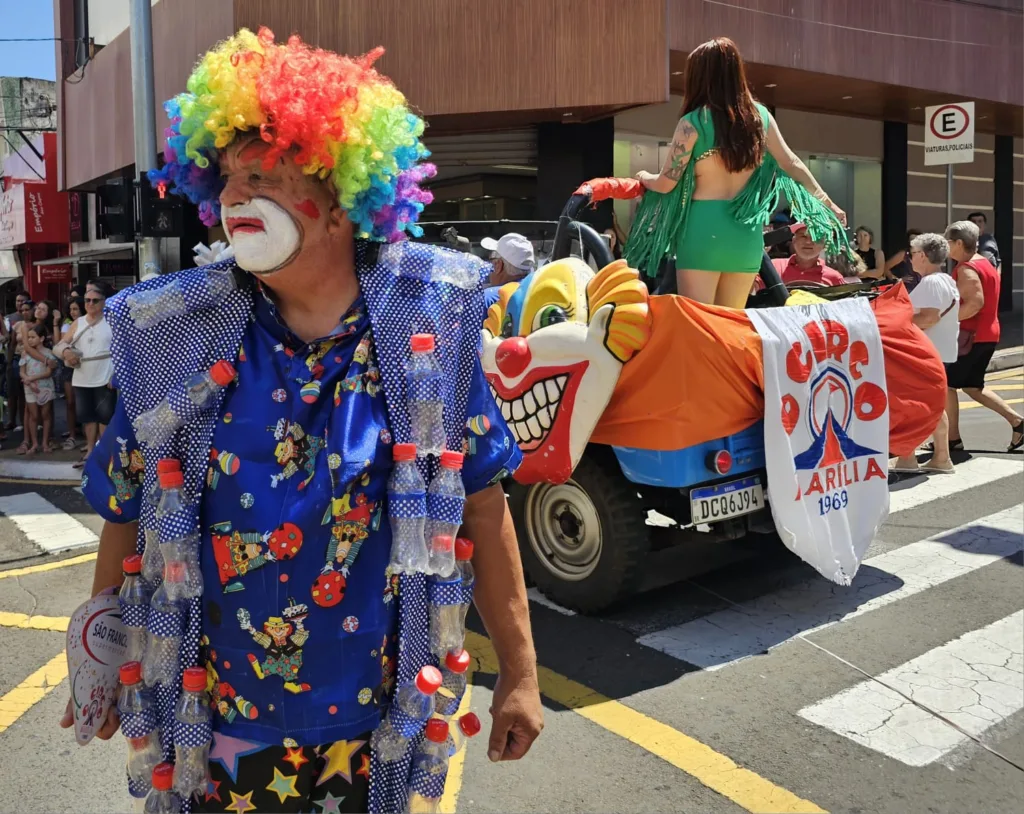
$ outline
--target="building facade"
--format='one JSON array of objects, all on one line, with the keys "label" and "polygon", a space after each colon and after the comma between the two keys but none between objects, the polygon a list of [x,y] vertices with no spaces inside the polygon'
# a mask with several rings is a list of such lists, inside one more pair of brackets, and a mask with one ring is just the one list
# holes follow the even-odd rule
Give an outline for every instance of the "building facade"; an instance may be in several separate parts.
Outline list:
[{"label": "building facade", "polygon": [[[429,121],[426,139],[439,167],[432,218],[554,218],[573,189],[585,178],[655,168],[676,123],[685,57],[694,46],[713,36],[731,36],[744,52],[757,97],[774,110],[783,133],[857,225],[870,225],[887,254],[903,247],[906,228],[941,229],[945,215],[945,174],[923,164],[923,111],[928,105],[974,100],[978,133],[975,163],[955,167],[954,216],[985,211],[1004,255],[1005,306],[1024,289],[1024,2],[1020,0],[586,0],[308,0],[159,0],[153,7],[156,92],[161,101],[179,91],[198,54],[239,28],[267,25],[281,36],[296,32],[311,44],[355,54],[383,44],[388,50],[379,64]],[[129,35],[116,4],[90,0],[85,21],[75,0],[53,0],[58,37],[93,29],[104,32],[92,58],[81,66],[58,47],[61,185],[84,192],[133,162]],[[599,226],[610,225],[611,208],[595,214]],[[628,207],[618,208],[619,222],[629,219]]]}]

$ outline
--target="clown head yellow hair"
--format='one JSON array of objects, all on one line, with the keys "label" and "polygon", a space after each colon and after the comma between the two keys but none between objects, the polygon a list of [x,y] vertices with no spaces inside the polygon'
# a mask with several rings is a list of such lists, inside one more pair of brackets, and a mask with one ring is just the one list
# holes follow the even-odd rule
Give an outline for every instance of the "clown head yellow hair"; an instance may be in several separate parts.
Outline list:
[{"label": "clown head yellow hair", "polygon": [[289,153],[305,172],[332,181],[339,202],[362,236],[389,241],[399,240],[405,232],[420,234],[415,221],[432,196],[419,185],[436,172],[432,165],[419,163],[430,154],[420,141],[425,123],[410,111],[403,95],[371,66],[384,53],[381,47],[357,59],[308,46],[296,35],[279,45],[270,29],[262,28],[257,35],[245,28],[203,56],[187,81],[187,91],[164,104],[172,125],[166,130],[165,167],[150,173],[150,181],[174,184],[175,191],[198,205],[203,222],[211,226],[219,220],[219,153],[242,132],[255,131],[271,147],[264,160],[268,167]]}]

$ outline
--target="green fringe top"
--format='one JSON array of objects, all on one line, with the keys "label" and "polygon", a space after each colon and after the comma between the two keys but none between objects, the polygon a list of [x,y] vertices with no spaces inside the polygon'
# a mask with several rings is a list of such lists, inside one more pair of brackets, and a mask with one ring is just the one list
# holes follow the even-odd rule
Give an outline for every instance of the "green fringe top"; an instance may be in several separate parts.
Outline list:
[{"label": "green fringe top", "polygon": [[[827,252],[834,255],[851,253],[845,229],[830,209],[784,172],[772,156],[766,152],[762,161],[742,190],[730,203],[730,211],[738,222],[763,227],[776,210],[783,194],[788,202],[794,219],[805,224],[814,240],[825,244]],[[702,158],[712,154],[710,150],[691,159],[675,189],[664,194],[647,190],[640,202],[624,250],[624,256],[629,265],[651,278],[657,277],[664,260],[674,256],[678,238],[685,233],[689,202],[692,198],[695,184],[695,164]]]}]

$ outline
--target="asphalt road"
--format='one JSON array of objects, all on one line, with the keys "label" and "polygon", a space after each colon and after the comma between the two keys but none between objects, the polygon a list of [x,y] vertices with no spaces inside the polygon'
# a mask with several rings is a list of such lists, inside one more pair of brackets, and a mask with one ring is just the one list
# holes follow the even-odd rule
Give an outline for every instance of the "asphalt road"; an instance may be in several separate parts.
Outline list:
[{"label": "asphalt road", "polygon": [[[442,810],[450,812],[678,812],[803,811],[860,812],[998,812],[1016,809],[1024,795],[1024,696],[1021,656],[1024,631],[1022,558],[1024,475],[1021,456],[1000,454],[1010,437],[1007,423],[980,407],[962,411],[962,430],[969,451],[957,457],[957,475],[908,478],[892,486],[893,509],[851,588],[833,587],[781,550],[767,549],[761,556],[645,594],[598,618],[571,615],[540,601],[531,604],[546,708],[546,729],[526,760],[514,764],[490,765],[483,744],[471,744],[464,759],[454,763]],[[92,545],[54,558],[40,553],[45,540],[99,532],[100,522],[72,487],[2,481],[0,492],[0,747],[0,812],[127,812],[121,740],[79,748],[57,724],[68,694],[59,669],[40,670],[63,651],[64,635],[56,629],[84,598],[91,583],[91,560],[40,571],[33,569],[89,554]],[[475,658],[470,707],[486,720],[494,679],[493,656],[479,626],[469,643]],[[82,525],[55,527],[21,509],[34,493]],[[998,374],[1002,397],[1024,402],[1024,377],[1019,369]]]}]

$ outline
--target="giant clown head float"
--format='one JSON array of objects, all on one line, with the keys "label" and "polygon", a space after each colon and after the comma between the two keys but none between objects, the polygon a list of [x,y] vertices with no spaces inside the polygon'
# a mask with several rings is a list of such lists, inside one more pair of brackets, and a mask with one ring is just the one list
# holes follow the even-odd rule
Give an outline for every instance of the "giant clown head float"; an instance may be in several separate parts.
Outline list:
[{"label": "giant clown head float", "polygon": [[615,388],[623,364],[648,342],[651,327],[646,288],[624,261],[617,261],[595,274],[583,261],[572,257],[545,265],[519,282],[501,288],[498,302],[489,309],[484,325],[482,365],[500,409],[525,457],[514,478],[521,483],[547,482],[560,483],[568,480]]}]

